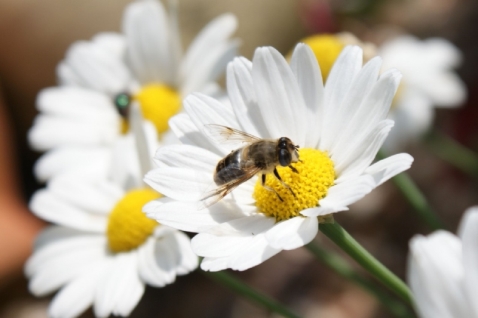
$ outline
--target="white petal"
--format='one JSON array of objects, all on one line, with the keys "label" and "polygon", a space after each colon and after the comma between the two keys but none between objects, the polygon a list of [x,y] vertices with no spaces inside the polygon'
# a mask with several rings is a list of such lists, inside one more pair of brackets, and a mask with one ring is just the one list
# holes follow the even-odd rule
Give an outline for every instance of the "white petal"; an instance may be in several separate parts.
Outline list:
[{"label": "white petal", "polygon": [[201,265],[201,269],[205,271],[213,271],[211,272],[224,270],[228,268],[228,265],[229,257],[217,258],[209,258],[207,257],[202,260]]},{"label": "white petal", "polygon": [[313,217],[348,210],[348,206],[364,197],[367,194],[375,187],[375,181],[370,175],[364,175],[351,180],[335,185],[330,188],[325,198],[319,201],[319,207],[304,210],[300,213],[305,216]]},{"label": "white petal", "polygon": [[181,75],[183,81],[187,79],[191,71],[197,70],[198,65],[201,65],[210,53],[211,48],[213,50],[221,46],[227,45],[228,39],[237,28],[237,20],[235,16],[231,14],[223,14],[210,22],[203,28],[190,45],[186,53],[180,69]]},{"label": "white petal", "polygon": [[[370,117],[370,105],[365,105],[364,101],[371,90],[377,81],[381,65],[381,58],[375,57],[364,66],[353,80],[353,82],[348,92],[339,108],[336,112],[341,115],[330,119],[329,129],[333,130],[329,133],[333,136],[336,136],[333,144],[330,153],[335,154],[343,150],[349,144],[357,140],[358,131],[350,129],[353,127],[361,132],[366,126],[365,122],[370,123],[364,117]],[[387,108],[391,106],[384,103],[381,107]],[[391,85],[394,93],[396,88]]]},{"label": "white petal", "polygon": [[[443,68],[453,68],[459,66],[462,60],[462,54],[456,46],[450,42],[442,38],[430,38],[425,41],[421,42],[426,45],[428,52],[433,53],[426,55],[432,64],[441,66]],[[418,43],[421,40],[416,39]]]},{"label": "white petal", "polygon": [[137,256],[135,251],[118,254],[114,255],[109,264],[108,270],[98,282],[98,287],[96,291],[94,309],[95,315],[103,317],[112,314],[125,316],[129,315],[139,301],[144,291],[144,285],[139,278],[138,271]]},{"label": "white petal", "polygon": [[295,48],[290,63],[291,68],[295,76],[306,106],[305,117],[301,120],[308,125],[300,128],[307,129],[306,139],[303,147],[317,147],[322,125],[322,117],[324,97],[324,88],[320,69],[317,60],[309,46],[300,42]]},{"label": "white petal", "polygon": [[227,71],[227,87],[228,93],[232,107],[237,119],[243,130],[253,135],[262,137],[263,138],[271,138],[265,125],[265,121],[262,116],[256,95],[254,89],[254,85],[251,72],[252,72],[252,63],[248,60],[242,57],[238,57],[233,60],[233,62],[229,63]]},{"label": "white petal", "polygon": [[250,246],[253,240],[254,236],[250,235],[246,236],[219,236],[207,233],[200,233],[194,237],[191,241],[193,251],[198,255],[204,257],[221,258],[230,256],[243,246]]},{"label": "white petal", "polygon": [[181,90],[181,95],[185,96],[190,93],[195,92],[201,92],[203,88],[207,88],[208,84],[216,80],[224,71],[228,62],[232,60],[237,55],[238,51],[239,41],[235,41],[225,42],[213,47],[208,48],[208,52],[203,56],[201,61],[190,69],[184,80]]},{"label": "white petal", "polygon": [[76,229],[95,232],[102,233],[106,230],[107,222],[107,218],[104,216],[86,211],[64,201],[54,196],[53,194],[46,190],[39,190],[34,195],[30,203],[31,210],[38,216],[46,220],[57,224],[71,227]]},{"label": "white petal", "polygon": [[354,145],[349,145],[350,148],[346,151],[342,153],[340,158],[332,158],[335,164],[335,168],[336,172],[339,177],[336,182],[338,183],[345,179],[361,175],[367,167],[371,164],[380,148],[388,135],[394,124],[393,120],[384,120],[374,127],[364,139],[359,141]]},{"label": "white petal", "polygon": [[175,231],[173,234],[177,244],[178,251],[180,255],[180,260],[178,266],[176,270],[177,275],[184,275],[196,269],[199,261],[197,255],[193,251],[191,245],[191,241],[189,237],[185,234],[179,231]]},{"label": "white petal", "polygon": [[186,168],[168,167],[166,168],[158,168],[148,172],[144,178],[144,181],[154,189],[164,195],[173,199],[183,201],[199,201],[204,195],[209,186],[213,183],[212,177],[213,175],[212,171],[201,171],[196,169]]},{"label": "white petal", "polygon": [[34,169],[34,173],[38,180],[44,182],[50,179],[63,174],[72,173],[85,176],[107,177],[109,170],[109,166],[112,160],[112,154],[109,147],[103,146],[67,146],[52,149],[40,157],[35,164]]},{"label": "white petal", "polygon": [[463,258],[465,277],[464,284],[467,298],[475,316],[478,315],[478,304],[476,301],[476,297],[478,290],[478,215],[478,207],[469,208],[465,213],[460,224],[459,234],[462,240]]},{"label": "white petal", "polygon": [[57,289],[71,280],[81,275],[90,265],[103,260],[105,256],[105,247],[106,241],[104,236],[88,235],[77,236],[73,234],[69,237],[63,238],[58,237],[58,240],[51,243],[35,251],[25,264],[25,274],[31,278],[29,285],[30,291],[36,295],[45,295]]},{"label": "white petal", "polygon": [[444,73],[446,72],[438,73],[430,77],[427,84],[421,87],[425,93],[429,95],[433,103],[438,106],[443,107],[453,107],[462,106],[462,105],[466,98],[467,93],[465,84],[462,81],[457,75],[451,72]]},{"label": "white petal", "polygon": [[440,317],[470,317],[466,314],[469,310],[466,302],[462,283],[464,278],[463,267],[461,260],[461,245],[459,240],[453,234],[443,231],[438,231],[427,237],[415,236],[410,242],[410,255],[408,265],[408,282],[411,288],[415,298],[415,305],[420,316],[425,318]]},{"label": "white petal", "polygon": [[417,140],[430,128],[434,118],[435,111],[430,99],[421,92],[407,87],[400,95],[394,107],[389,114],[389,118],[395,120],[395,125],[386,140],[383,147],[387,152],[392,153],[404,148],[409,143]]},{"label": "white petal", "polygon": [[101,264],[100,266],[91,267],[89,271],[66,286],[54,297],[49,308],[48,313],[50,317],[60,318],[65,317],[75,317],[80,315],[84,311],[93,303],[95,296],[95,291],[97,287],[98,280],[106,273],[105,264]]},{"label": "white petal", "polygon": [[117,55],[115,56],[123,57],[125,52],[126,43],[123,35],[119,33],[109,32],[103,32],[95,35],[91,40],[98,45],[103,49],[111,53]]},{"label": "white petal", "polygon": [[233,256],[231,256],[228,263],[228,267],[232,269],[242,271],[258,265],[280,252],[280,249],[276,249],[270,246],[264,234],[260,234],[255,236],[251,243],[243,247],[235,252]]},{"label": "white petal", "polygon": [[179,20],[178,11],[179,1],[168,1],[168,15],[169,37],[169,42],[171,58],[171,72],[173,72],[173,77],[175,82],[178,88],[180,85],[180,71],[181,61],[183,58],[183,51],[181,41],[181,34],[179,28]]},{"label": "white petal", "polygon": [[[112,159],[109,165],[109,171],[108,178],[113,182],[125,189],[144,187],[141,177],[142,177],[138,154],[136,148],[136,142],[135,137],[132,132],[131,132],[116,139],[112,145],[111,150]],[[149,122],[143,122],[145,129]],[[147,138],[152,137],[145,131]],[[153,154],[152,153],[148,156],[151,158]]]},{"label": "white petal", "polygon": [[138,250],[138,271],[141,278],[144,281],[149,285],[156,287],[162,287],[170,283],[174,280],[174,276],[169,273],[167,273],[158,267],[156,260],[155,251],[156,238],[150,237]]},{"label": "white petal", "polygon": [[64,60],[57,69],[60,80],[63,84],[79,86],[112,95],[125,91],[130,81],[130,75],[128,70],[123,61],[123,52],[116,52],[106,48],[107,44],[103,43],[103,37],[90,42],[82,41],[74,43],[69,49]]},{"label": "white petal", "polygon": [[175,239],[174,235],[167,235],[155,241],[154,252],[154,256],[156,265],[164,274],[168,283],[174,282],[176,276],[176,272],[179,264],[181,260],[181,257],[177,242]]},{"label": "white petal", "polygon": [[159,167],[169,167],[190,168],[205,171],[213,171],[221,157],[220,157],[209,151],[202,148],[186,145],[171,145],[159,148],[155,155],[155,161]]},{"label": "white petal", "polygon": [[153,165],[150,154],[153,153],[154,149],[149,149],[150,145],[148,141],[145,124],[143,126],[143,116],[140,107],[138,103],[133,103],[130,108],[129,123],[130,124],[134,140],[134,151],[138,159],[139,165],[141,170],[140,171],[141,176],[145,175],[147,172],[153,168]]},{"label": "white petal", "polygon": [[136,1],[128,5],[125,11],[123,19],[123,32],[126,36],[127,48],[127,58],[136,76],[142,84],[146,84],[154,82],[165,83],[174,87],[176,83],[175,78],[176,73],[174,59],[172,55],[172,49],[167,15],[161,2],[154,0],[145,0],[141,1]]},{"label": "white petal", "polygon": [[265,236],[271,247],[282,250],[289,250],[298,248],[307,244],[314,239],[318,231],[318,221],[316,217],[294,217],[294,218],[284,221],[278,223],[267,232]]},{"label": "white petal", "polygon": [[[342,126],[342,130],[334,140],[333,153],[334,158],[339,162],[343,161],[352,152],[354,148],[359,147],[360,143],[364,140],[377,125],[386,118],[394,95],[399,84],[401,76],[399,72],[395,70],[390,70],[381,75],[379,79],[366,95],[365,99],[358,105],[354,105],[357,109],[354,113],[353,118],[348,118],[349,122]],[[376,63],[369,64],[370,66],[369,70],[372,71],[370,77],[373,77],[374,67],[376,67]],[[354,102],[350,101],[351,105]]]},{"label": "white petal", "polygon": [[43,113],[73,119],[79,119],[89,121],[101,122],[119,120],[119,115],[115,109],[111,99],[108,95],[93,90],[76,87],[60,87],[48,88],[41,90],[37,97],[36,104],[38,110]]},{"label": "white petal", "polygon": [[369,122],[364,123],[358,118],[354,121],[358,126],[356,127],[367,127],[367,125],[375,124],[386,118],[389,111],[391,103],[401,81],[402,75],[397,69],[391,69],[382,73],[380,77],[368,94],[363,102],[360,106],[360,115]]},{"label": "white petal", "polygon": [[36,244],[34,254],[29,258],[25,265],[25,276],[31,276],[44,269],[43,263],[44,264],[50,261],[55,257],[59,257],[59,254],[67,253],[76,250],[74,249],[85,250],[91,247],[97,246],[101,249],[101,245],[105,243],[105,238],[100,235],[93,235],[88,233],[77,231],[67,228],[54,226],[56,227],[50,227],[41,233],[38,239],[40,241]]},{"label": "white petal", "polygon": [[85,122],[74,119],[49,116],[40,114],[35,119],[33,125],[28,134],[28,138],[30,143],[35,150],[44,151],[55,147],[64,146],[69,146],[73,144],[86,146],[108,144],[115,140],[119,134],[118,122],[105,122],[100,125],[93,121]]},{"label": "white petal", "polygon": [[401,36],[386,43],[382,46],[380,54],[388,65],[398,68],[403,72],[407,86],[418,91],[437,106],[446,107],[453,107],[460,106],[466,96],[466,89],[463,83],[457,75],[451,70],[460,64],[462,59],[461,52],[451,43],[443,39],[435,38],[423,41],[411,36]]},{"label": "white petal", "polygon": [[229,221],[223,223],[208,230],[208,233],[216,235],[224,236],[231,235],[256,235],[267,231],[274,226],[275,222],[275,218],[268,217],[261,213],[257,213],[257,208],[254,206],[249,207],[247,206],[241,206],[242,212],[246,214],[247,216]]},{"label": "white petal", "polygon": [[182,113],[171,118],[169,122],[169,126],[174,133],[176,137],[180,140],[182,144],[190,145],[202,148],[214,152],[222,157],[224,152],[217,147],[215,142],[203,135],[203,134],[190,119],[189,115]]},{"label": "white petal", "polygon": [[252,74],[255,92],[258,100],[263,118],[268,118],[265,122],[266,126],[272,137],[277,138],[286,136],[298,144],[304,144],[305,140],[304,134],[300,134],[300,128],[305,124],[300,121],[305,117],[306,107],[294,75],[284,57],[276,50],[270,47],[266,47],[256,49],[253,60]]},{"label": "white petal", "polygon": [[387,64],[398,68],[407,70],[407,77],[420,76],[420,72],[416,72],[421,68],[434,66],[431,68],[440,69],[450,69],[458,66],[462,59],[461,52],[453,44],[446,40],[441,38],[431,38],[424,41],[409,35],[405,35],[393,39],[385,43],[381,46],[379,55],[383,57]]},{"label": "white petal", "polygon": [[109,214],[116,204],[122,197],[124,193],[123,189],[116,184],[97,177],[83,177],[76,175],[62,175],[51,180],[48,185],[48,191],[55,196],[72,205],[82,209],[96,213]]},{"label": "white petal", "polygon": [[320,144],[320,149],[330,149],[336,136],[332,134],[333,129],[331,129],[329,121],[333,118],[339,118],[340,116],[339,109],[352,84],[353,80],[360,70],[362,66],[362,50],[357,46],[348,46],[344,48],[334,64],[327,79],[324,92],[324,100],[323,123]]},{"label": "white petal", "polygon": [[243,183],[235,189],[234,190],[231,194],[231,195],[238,204],[245,205],[252,205],[256,202],[252,195],[256,182],[257,184],[258,176],[254,176],[249,180]]},{"label": "white petal", "polygon": [[368,174],[373,176],[375,180],[376,187],[380,185],[384,182],[398,174],[410,168],[413,161],[413,157],[408,154],[403,153],[391,156],[385,159],[379,161],[375,163],[369,167],[364,171],[364,174]]},{"label": "white petal", "polygon": [[106,269],[104,274],[97,282],[97,287],[95,291],[94,312],[97,317],[108,317],[112,312],[118,297],[118,289],[120,285],[123,273],[126,269],[125,262],[127,262],[127,255],[123,253],[120,254],[112,255],[107,262],[105,262]]},{"label": "white petal", "polygon": [[130,252],[128,255],[128,261],[121,274],[119,290],[118,291],[118,295],[115,306],[112,313],[118,316],[129,316],[140,300],[143,294],[144,294],[145,286],[141,280],[138,273],[138,268],[136,252]]},{"label": "white petal", "polygon": [[37,250],[42,248],[52,243],[65,238],[68,238],[84,234],[84,232],[76,230],[71,228],[53,225],[46,228],[39,234],[35,240],[34,249]]},{"label": "white petal", "polygon": [[228,204],[223,200],[206,209],[198,210],[197,203],[179,202],[161,203],[160,200],[148,202],[143,208],[143,210],[149,218],[155,219],[160,223],[183,231],[196,232],[203,232],[221,223],[245,216],[240,209]]},{"label": "white petal", "polygon": [[[213,98],[207,96],[199,93],[195,93],[189,95],[183,102],[185,109],[192,121],[205,137],[210,139],[213,143],[215,141],[208,131],[205,125],[213,124],[236,128],[240,127],[231,108],[227,105],[221,103]],[[229,145],[216,143],[216,148],[224,155],[237,148]]]}]

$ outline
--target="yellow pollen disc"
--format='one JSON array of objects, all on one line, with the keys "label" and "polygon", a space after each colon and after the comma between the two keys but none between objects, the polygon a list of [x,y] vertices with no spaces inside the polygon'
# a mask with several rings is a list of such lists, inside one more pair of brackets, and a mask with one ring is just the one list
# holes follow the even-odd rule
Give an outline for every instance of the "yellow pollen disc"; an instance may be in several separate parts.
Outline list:
[{"label": "yellow pollen disc", "polygon": [[159,84],[151,84],[143,87],[134,97],[135,100],[139,102],[143,116],[154,124],[159,134],[166,132],[168,129],[168,120],[180,110],[181,104],[181,99],[178,93],[168,86]]},{"label": "yellow pollen disc", "polygon": [[111,251],[116,252],[125,252],[136,248],[145,242],[145,241],[153,232],[158,223],[157,221],[147,218],[142,211],[143,206],[148,202],[160,197],[160,194],[151,189],[139,189],[130,191],[116,204],[109,216],[107,231],[108,244]]},{"label": "yellow pollen disc", "polygon": [[260,211],[270,217],[274,217],[278,221],[289,219],[299,215],[302,210],[318,206],[318,201],[326,196],[328,189],[334,184],[335,176],[334,166],[332,161],[326,153],[315,149],[307,149],[300,149],[299,155],[302,162],[291,164],[298,170],[298,174],[294,172],[288,167],[277,166],[277,170],[282,179],[292,190],[295,194],[295,196],[275,178],[274,174],[267,174],[266,181],[266,185],[275,189],[283,200],[282,202],[275,193],[266,189],[263,185],[260,177],[254,188],[253,197],[256,201],[256,205]]},{"label": "yellow pollen disc", "polygon": [[309,46],[312,50],[319,64],[324,82],[325,82],[334,63],[342,50],[346,44],[338,36],[330,35],[314,35],[316,36],[307,37],[301,41]]}]

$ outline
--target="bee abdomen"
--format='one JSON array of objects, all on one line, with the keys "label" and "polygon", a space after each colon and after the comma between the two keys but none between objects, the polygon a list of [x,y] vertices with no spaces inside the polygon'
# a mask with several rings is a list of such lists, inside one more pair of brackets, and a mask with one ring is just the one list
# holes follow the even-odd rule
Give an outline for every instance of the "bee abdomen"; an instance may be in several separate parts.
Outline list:
[{"label": "bee abdomen", "polygon": [[244,171],[240,169],[232,167],[230,167],[220,171],[215,174],[214,179],[216,185],[221,185],[237,179],[240,178],[245,175]]},{"label": "bee abdomen", "polygon": [[241,153],[242,149],[237,149],[239,150],[234,151],[228,155],[223,159],[219,161],[216,167],[216,172],[214,176],[214,180],[217,185],[221,185],[229,182],[238,178],[242,177],[245,173],[241,168]]}]

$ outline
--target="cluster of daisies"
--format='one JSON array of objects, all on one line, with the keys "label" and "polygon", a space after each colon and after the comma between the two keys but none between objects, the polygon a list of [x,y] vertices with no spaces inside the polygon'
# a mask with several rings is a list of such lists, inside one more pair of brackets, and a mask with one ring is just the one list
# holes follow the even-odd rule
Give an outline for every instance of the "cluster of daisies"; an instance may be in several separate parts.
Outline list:
[{"label": "cluster of daisies", "polygon": [[[35,174],[47,187],[34,194],[30,206],[34,214],[53,224],[38,237],[33,254],[25,266],[31,292],[39,296],[58,290],[48,310],[51,317],[75,317],[91,306],[96,316],[129,315],[141,298],[146,286],[163,287],[197,268],[200,255],[202,270],[217,271],[227,269],[246,270],[263,262],[281,251],[299,248],[313,240],[323,217],[344,210],[387,180],[410,167],[414,158],[402,152],[374,163],[375,156],[382,146],[395,150],[425,131],[432,122],[433,107],[457,107],[465,97],[463,84],[452,71],[459,61],[459,52],[448,42],[437,39],[422,41],[409,36],[395,39],[379,48],[359,41],[349,34],[322,35],[309,38],[298,44],[288,59],[272,47],[257,48],[251,61],[238,55],[239,40],[232,38],[237,25],[236,18],[230,14],[219,16],[203,28],[185,52],[181,47],[176,5],[173,0],[166,9],[158,0],[138,0],[125,8],[121,33],[101,33],[91,40],[73,43],[57,70],[60,85],[42,90],[37,99],[38,115],[29,134],[30,143],[37,150],[46,152],[35,165]],[[423,317],[439,317],[438,312],[449,312],[451,317],[467,317],[464,312],[478,312],[470,297],[478,285],[477,210],[466,214],[460,238],[443,231],[411,242],[410,283],[415,293],[418,310]],[[256,176],[244,181],[217,203],[200,209],[201,200],[214,183],[213,178],[217,163],[232,151],[244,145],[218,141],[206,128],[211,124],[230,127],[264,139],[290,138],[299,148],[300,161],[294,164],[295,171],[278,166],[279,174],[290,189],[271,176],[265,184]],[[227,90],[223,92],[216,81],[225,71]],[[181,231],[197,233],[192,240]],[[440,288],[430,288],[441,277]]]}]

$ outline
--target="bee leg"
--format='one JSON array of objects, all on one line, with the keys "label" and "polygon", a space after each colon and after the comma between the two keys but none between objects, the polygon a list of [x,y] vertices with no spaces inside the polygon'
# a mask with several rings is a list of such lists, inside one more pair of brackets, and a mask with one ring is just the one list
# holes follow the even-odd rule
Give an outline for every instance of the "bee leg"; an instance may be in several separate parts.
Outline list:
[{"label": "bee leg", "polygon": [[266,185],[265,183],[266,179],[266,174],[262,174],[262,185],[266,190],[274,192],[283,203],[283,199],[281,197],[274,188],[271,187]]},{"label": "bee leg", "polygon": [[297,169],[291,165],[287,166],[295,173],[299,173]]},{"label": "bee leg", "polygon": [[289,191],[294,195],[292,196],[296,197],[295,193],[293,191],[289,185],[288,185],[284,182],[283,181],[280,176],[277,170],[278,169],[274,169],[274,171],[273,172],[275,176],[281,183],[285,188],[289,189]]}]

